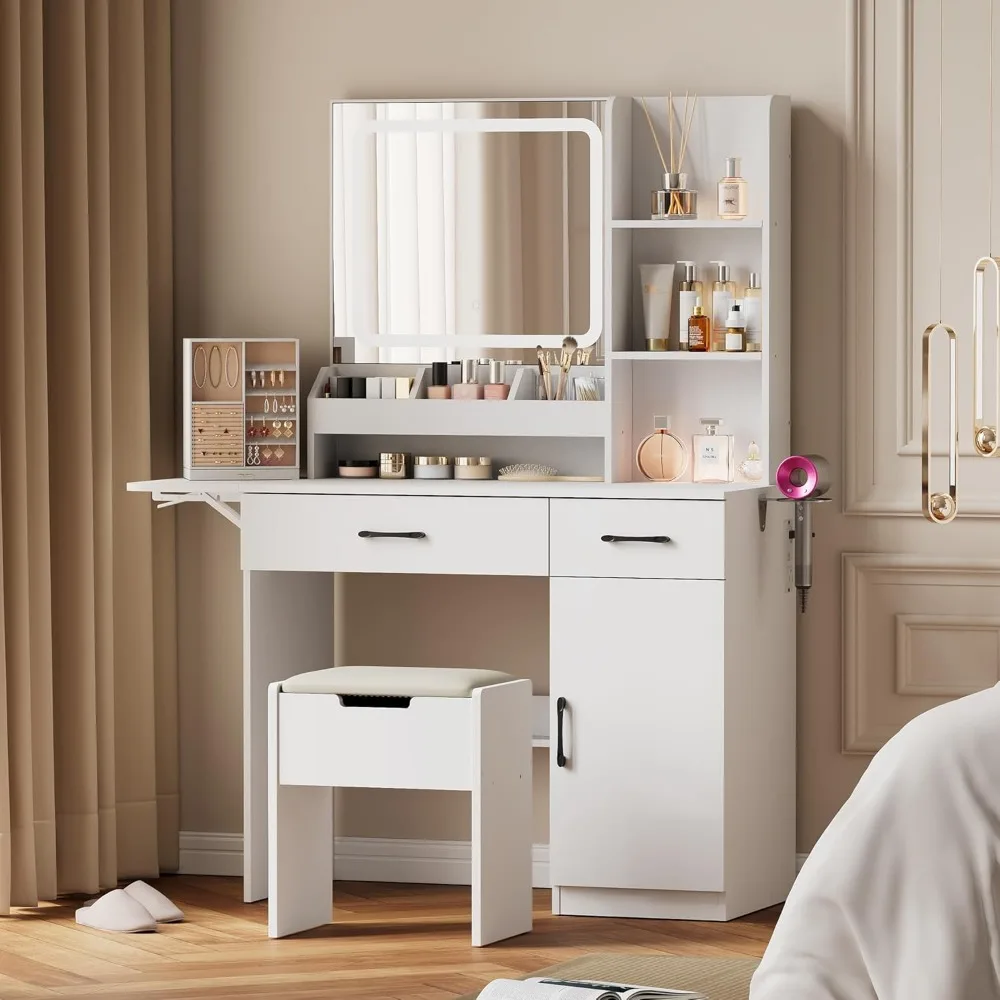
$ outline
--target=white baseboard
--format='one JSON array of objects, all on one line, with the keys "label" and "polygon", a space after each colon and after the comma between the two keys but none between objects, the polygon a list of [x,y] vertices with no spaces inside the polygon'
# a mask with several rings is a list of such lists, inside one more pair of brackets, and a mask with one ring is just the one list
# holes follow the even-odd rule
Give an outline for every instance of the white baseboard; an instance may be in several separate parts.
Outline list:
[{"label": "white baseboard", "polygon": [[179,874],[243,877],[243,836],[239,834],[187,832],[180,832]]},{"label": "white baseboard", "polygon": [[[471,884],[471,843],[462,841],[442,841],[339,837],[335,841],[335,877],[342,880],[465,885]],[[182,832],[180,836],[180,874],[243,876],[243,837],[237,834]],[[548,844],[537,844],[532,847],[532,877],[535,888],[550,888]]]}]

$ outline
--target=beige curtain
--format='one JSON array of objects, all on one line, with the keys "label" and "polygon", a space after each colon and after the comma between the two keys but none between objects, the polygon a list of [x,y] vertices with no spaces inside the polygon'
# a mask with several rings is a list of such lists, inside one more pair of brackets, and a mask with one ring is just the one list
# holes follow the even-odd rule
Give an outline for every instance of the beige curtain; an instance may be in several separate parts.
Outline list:
[{"label": "beige curtain", "polygon": [[69,892],[94,892],[132,876],[148,876],[177,866],[176,685],[172,514],[153,512],[147,496],[126,494],[126,481],[171,473],[174,464],[171,285],[169,0],[0,0],[0,624],[0,912]]}]

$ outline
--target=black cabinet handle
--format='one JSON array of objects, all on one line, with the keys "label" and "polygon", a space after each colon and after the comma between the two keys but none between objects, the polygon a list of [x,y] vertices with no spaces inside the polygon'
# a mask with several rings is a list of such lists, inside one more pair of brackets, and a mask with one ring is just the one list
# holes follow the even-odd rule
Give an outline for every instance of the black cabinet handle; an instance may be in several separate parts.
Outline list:
[{"label": "black cabinet handle", "polygon": [[367,539],[370,538],[396,538],[423,539],[427,537],[425,532],[421,531],[401,532],[387,532],[364,530],[358,531],[358,537]]},{"label": "black cabinet handle", "polygon": [[567,760],[564,752],[563,739],[563,720],[567,702],[565,697],[559,697],[556,704],[557,712],[557,741],[556,762],[558,767],[565,767]]},{"label": "black cabinet handle", "polygon": [[638,542],[664,544],[671,541],[670,537],[661,535],[649,536],[625,536],[619,535],[607,534],[601,536],[601,541],[610,543],[623,542]]}]

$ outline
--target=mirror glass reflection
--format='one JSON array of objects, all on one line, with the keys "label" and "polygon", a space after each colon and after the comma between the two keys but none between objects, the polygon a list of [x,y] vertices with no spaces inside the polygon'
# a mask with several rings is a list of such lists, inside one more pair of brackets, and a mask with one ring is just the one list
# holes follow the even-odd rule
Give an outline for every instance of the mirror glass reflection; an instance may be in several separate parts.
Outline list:
[{"label": "mirror glass reflection", "polygon": [[[379,335],[386,346],[356,346],[356,361],[426,361],[474,356],[485,351],[496,357],[520,357],[521,351],[489,349],[489,337],[523,335],[532,355],[539,336],[582,336],[590,327],[590,138],[582,132],[457,132],[411,129],[383,131],[378,123],[444,121],[451,119],[595,119],[595,106],[589,102],[541,102],[349,103],[333,104],[331,185],[333,336]],[[482,336],[482,349],[391,344],[393,336]]]}]

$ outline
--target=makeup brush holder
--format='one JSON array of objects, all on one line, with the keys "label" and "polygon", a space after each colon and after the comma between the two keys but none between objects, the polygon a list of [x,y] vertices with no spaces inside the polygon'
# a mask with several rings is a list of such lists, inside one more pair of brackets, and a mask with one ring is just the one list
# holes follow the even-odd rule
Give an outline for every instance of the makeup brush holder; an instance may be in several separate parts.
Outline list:
[{"label": "makeup brush holder", "polygon": [[652,220],[677,219],[697,219],[697,192],[687,187],[687,174],[667,172],[663,176],[663,188],[653,191],[651,195],[651,216]]}]

